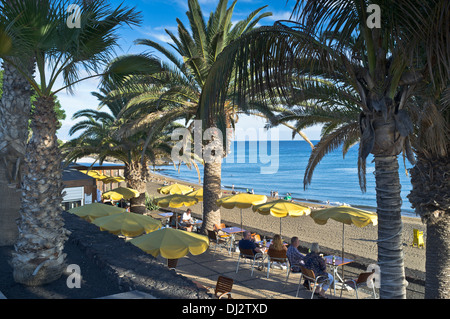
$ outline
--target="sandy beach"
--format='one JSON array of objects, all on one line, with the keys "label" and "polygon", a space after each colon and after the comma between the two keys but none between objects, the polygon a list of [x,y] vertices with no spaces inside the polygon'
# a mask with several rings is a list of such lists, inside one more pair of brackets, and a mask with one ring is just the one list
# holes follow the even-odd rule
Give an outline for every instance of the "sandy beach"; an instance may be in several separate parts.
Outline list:
[{"label": "sandy beach", "polygon": [[[288,242],[292,236],[298,236],[302,246],[306,251],[312,242],[318,242],[322,250],[327,253],[340,254],[342,247],[343,224],[332,220],[324,225],[318,225],[308,216],[293,218],[288,217],[282,219],[282,238]],[[377,257],[377,226],[370,225],[363,228],[359,228],[353,225],[345,225],[345,250],[346,258],[350,258],[364,265],[376,263]],[[424,241],[426,241],[426,227],[419,218],[403,217],[403,245],[405,257],[405,275],[424,280],[425,276],[425,248],[412,247],[413,237],[413,229],[424,231]],[[243,227],[257,233],[270,237],[280,232],[280,219],[272,216],[265,216],[254,212],[250,209],[243,209],[242,213],[243,219]],[[192,186],[199,189],[201,185],[186,182],[152,173],[151,181],[147,185],[148,194],[153,197],[163,196],[157,192],[157,188],[163,186],[164,180]],[[240,209],[227,209],[221,208],[222,223],[240,225]],[[202,208],[200,203],[190,207],[195,217],[201,217]],[[320,204],[302,203],[314,209],[327,207]],[[230,191],[223,190],[222,196],[230,195]]]}]

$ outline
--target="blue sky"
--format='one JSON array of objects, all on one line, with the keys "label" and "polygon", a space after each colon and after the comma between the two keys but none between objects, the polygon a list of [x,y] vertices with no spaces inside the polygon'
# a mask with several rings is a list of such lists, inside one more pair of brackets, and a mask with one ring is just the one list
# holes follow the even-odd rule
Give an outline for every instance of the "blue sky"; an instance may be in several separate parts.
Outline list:
[{"label": "blue sky", "polygon": [[[148,47],[134,45],[134,41],[141,38],[153,40],[165,45],[170,39],[164,29],[168,29],[176,34],[177,26],[176,18],[178,18],[187,26],[189,25],[186,15],[188,9],[187,0],[149,0],[125,1],[111,0],[112,5],[118,5],[123,2],[126,6],[133,7],[142,12],[143,22],[140,27],[124,27],[119,30],[120,39],[116,54],[121,55],[148,51]],[[92,96],[90,92],[97,91],[98,79],[89,79],[75,86],[74,95],[70,95],[65,92],[59,92],[58,97],[66,113],[67,117],[58,133],[58,137],[63,140],[67,140],[71,138],[68,134],[70,127],[76,123],[72,118],[75,112],[82,109],[97,109],[98,100]],[[263,6],[268,5],[264,12],[272,12],[273,16],[265,18],[259,23],[263,25],[272,25],[276,20],[289,19],[295,0],[238,0],[233,15],[232,21],[238,21],[244,19],[253,11]],[[264,127],[265,120],[248,116],[241,116],[237,125],[238,129],[246,130],[253,127],[257,132]],[[209,17],[210,12],[215,10],[218,0],[198,0],[206,19]],[[281,126],[278,130],[279,140],[290,140],[292,135],[291,130]],[[319,139],[320,128],[315,127],[304,131],[310,139]],[[162,57],[154,51],[149,51],[155,55]],[[229,6],[233,0],[229,0]]]}]

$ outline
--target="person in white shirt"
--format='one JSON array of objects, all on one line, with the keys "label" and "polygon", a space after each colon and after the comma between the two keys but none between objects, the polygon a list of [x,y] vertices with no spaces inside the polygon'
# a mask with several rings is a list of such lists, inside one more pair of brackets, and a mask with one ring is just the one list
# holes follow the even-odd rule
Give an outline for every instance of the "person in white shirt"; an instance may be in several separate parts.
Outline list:
[{"label": "person in white shirt", "polygon": [[186,209],[188,210],[184,213],[183,214],[182,218],[182,222],[185,227],[187,231],[192,231],[193,225],[193,219],[191,215],[191,211],[190,209]]}]

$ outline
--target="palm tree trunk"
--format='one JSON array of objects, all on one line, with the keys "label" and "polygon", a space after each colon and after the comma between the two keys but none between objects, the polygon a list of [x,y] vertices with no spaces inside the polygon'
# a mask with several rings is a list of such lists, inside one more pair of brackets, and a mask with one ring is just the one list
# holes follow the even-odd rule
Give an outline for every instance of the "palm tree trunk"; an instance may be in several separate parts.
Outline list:
[{"label": "palm tree trunk", "polygon": [[130,211],[135,213],[142,214],[146,212],[145,200],[146,184],[148,180],[149,175],[147,166],[145,162],[141,165],[140,161],[133,161],[125,167],[124,176],[127,182],[127,187],[137,190],[140,193],[139,197],[133,198],[130,201]]},{"label": "palm tree trunk", "polygon": [[205,162],[204,166],[203,203],[203,222],[201,230],[201,233],[207,234],[207,230],[213,230],[214,224],[220,224],[221,219],[220,216],[220,208],[216,205],[216,201],[221,197],[221,161],[209,163]]},{"label": "palm tree trunk", "polygon": [[62,192],[64,187],[62,181],[61,153],[58,147],[56,134],[57,120],[54,110],[54,99],[50,97],[39,97],[35,103],[35,111],[32,119],[31,126],[33,133],[27,147],[22,185],[22,193],[19,226],[19,236],[15,246],[16,250],[12,255],[13,276],[16,281],[23,284],[36,286],[51,282],[59,278],[64,270],[65,255],[63,249],[69,233],[65,228],[61,213]]},{"label": "palm tree trunk", "polygon": [[377,201],[378,227],[378,264],[380,267],[380,298],[387,299],[406,299],[406,284],[403,258],[402,237],[402,231],[403,225],[401,215],[401,197],[400,193],[401,189],[398,170],[399,170],[397,156],[375,156],[375,170]]},{"label": "palm tree trunk", "polygon": [[[0,103],[0,197],[0,240],[0,246],[11,245],[16,241],[18,234],[16,220],[19,216],[20,202],[20,190],[21,168],[25,154],[28,132],[28,121],[30,116],[31,104],[30,100],[31,96],[30,84],[14,67],[7,63],[3,63],[4,74],[3,81],[3,94]],[[34,73],[32,61],[29,65],[30,74]]]},{"label": "palm tree trunk", "polygon": [[427,225],[425,246],[426,244],[426,271],[425,298],[430,299],[450,299],[450,205],[448,191],[450,188],[450,162],[448,156],[439,157],[418,152],[416,165],[410,171],[411,175],[412,189],[408,197],[413,207]]},{"label": "palm tree trunk", "polygon": [[426,261],[426,272],[425,295],[425,299],[450,299],[450,246],[450,215],[446,214],[435,223],[427,222]]}]

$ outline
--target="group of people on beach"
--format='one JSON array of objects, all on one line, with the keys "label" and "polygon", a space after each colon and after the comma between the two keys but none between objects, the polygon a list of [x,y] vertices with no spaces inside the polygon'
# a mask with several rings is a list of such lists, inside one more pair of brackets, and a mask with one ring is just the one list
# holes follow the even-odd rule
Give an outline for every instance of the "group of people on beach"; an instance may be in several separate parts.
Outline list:
[{"label": "group of people on beach", "polygon": [[171,226],[191,232],[194,230],[195,221],[191,213],[192,213],[191,209],[187,209],[186,212],[185,211],[178,222],[178,217],[176,214],[172,215],[172,216],[169,221],[170,226]]},{"label": "group of people on beach", "polygon": [[[273,198],[278,199],[280,199],[278,191],[271,190],[270,192],[270,196]],[[287,195],[283,197],[284,200],[293,201],[291,194],[291,192],[290,194],[289,192],[285,194]]]},{"label": "group of people on beach", "polygon": [[[280,251],[285,251],[291,267],[291,272],[301,272],[300,266],[313,270],[316,276],[323,276],[328,279],[318,284],[318,287],[315,292],[320,298],[327,298],[325,294],[333,282],[333,276],[326,272],[326,263],[324,258],[320,254],[319,243],[312,243],[309,253],[305,255],[300,252],[298,248],[300,244],[299,238],[295,236],[291,238],[291,243],[288,248],[284,244],[280,235],[276,234],[273,239],[268,249],[268,253],[269,255],[271,250]],[[259,247],[252,236],[250,231],[246,230],[243,234],[243,238],[239,242],[239,249],[245,249],[252,250],[257,259],[263,259],[263,249]],[[309,281],[306,278],[303,285],[306,289],[311,290],[311,286]]]}]

